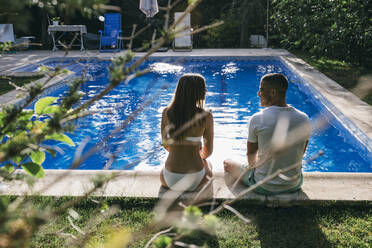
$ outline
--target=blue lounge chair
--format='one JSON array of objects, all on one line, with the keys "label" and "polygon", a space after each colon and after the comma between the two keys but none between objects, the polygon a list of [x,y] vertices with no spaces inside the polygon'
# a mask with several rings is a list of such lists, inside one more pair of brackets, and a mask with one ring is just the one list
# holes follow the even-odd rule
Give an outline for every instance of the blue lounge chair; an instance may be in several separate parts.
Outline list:
[{"label": "blue lounge chair", "polygon": [[99,48],[100,52],[111,52],[120,51],[122,45],[121,34],[122,33],[121,26],[121,14],[119,13],[109,13],[104,15],[105,20],[104,21],[104,31],[99,30],[100,36],[100,44]]}]

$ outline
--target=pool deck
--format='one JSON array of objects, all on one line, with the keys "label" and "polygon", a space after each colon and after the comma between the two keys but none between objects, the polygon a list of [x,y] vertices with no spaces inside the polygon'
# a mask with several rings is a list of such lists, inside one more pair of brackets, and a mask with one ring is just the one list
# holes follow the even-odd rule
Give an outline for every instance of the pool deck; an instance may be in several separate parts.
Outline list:
[{"label": "pool deck", "polygon": [[[77,196],[83,195],[94,186],[90,179],[98,174],[106,174],[115,173],[117,177],[109,182],[106,186],[94,194],[98,196],[152,197],[164,196],[163,190],[160,186],[158,171],[81,171],[45,170],[46,177],[37,181],[31,191],[23,182],[0,182],[0,194],[4,195],[11,194],[17,195],[32,194],[60,196],[65,195]],[[362,101],[357,97],[300,59],[285,50],[279,49],[195,49],[191,52],[175,52],[171,51],[152,54],[157,57],[168,56],[184,56],[188,57],[207,56],[277,56],[317,90],[359,128],[368,139],[360,140],[372,153],[372,107]],[[304,182],[301,192],[268,197],[252,193],[250,193],[243,198],[268,205],[283,205],[317,203],[337,201],[356,203],[363,203],[372,201],[372,173],[304,173]],[[13,54],[0,55],[0,75],[13,75],[13,69],[36,63],[44,59],[63,56],[64,52],[38,51],[26,51]],[[227,186],[228,177],[222,172],[215,172],[212,191],[209,196],[218,199],[232,199],[244,188],[240,185],[234,190]],[[67,57],[96,57],[106,59],[125,54],[125,51],[120,53],[100,53],[96,51],[71,51]],[[19,91],[12,91],[0,97],[0,105],[13,104]],[[15,73],[27,75],[34,73]]]},{"label": "pool deck", "polygon": [[[57,196],[83,196],[93,188],[92,180],[98,175],[115,175],[115,178],[110,180],[105,186],[95,192],[93,195],[98,196],[125,197],[133,197],[156,198],[164,195],[164,189],[161,187],[159,177],[160,172],[154,171],[109,171],[77,170],[73,171],[61,170],[46,170],[44,178],[36,182],[31,190],[24,182],[2,182],[0,185],[0,195],[34,195]],[[348,203],[361,204],[372,201],[372,177],[371,173],[305,173],[302,190],[296,193],[273,196],[265,196],[254,193],[248,193],[243,199],[258,203],[262,203],[268,205],[285,205],[318,204],[337,201]],[[244,186],[240,185],[234,190],[231,189],[228,176],[221,172],[215,172],[213,178],[213,188],[212,192],[207,192],[205,198],[224,199],[234,199],[236,195],[244,189]],[[188,193],[182,196],[192,198],[196,194]]]}]

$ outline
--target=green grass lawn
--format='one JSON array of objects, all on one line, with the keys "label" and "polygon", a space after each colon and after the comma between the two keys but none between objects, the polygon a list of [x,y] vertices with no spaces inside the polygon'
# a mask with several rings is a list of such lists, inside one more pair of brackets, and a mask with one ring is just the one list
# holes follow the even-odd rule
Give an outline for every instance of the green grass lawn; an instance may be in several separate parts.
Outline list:
[{"label": "green grass lawn", "polygon": [[[298,57],[302,59],[315,68],[348,90],[353,91],[357,85],[361,82],[362,77],[368,77],[370,81],[367,83],[372,86],[372,68],[368,68],[355,66],[347,63],[343,61],[333,59],[325,58],[319,58],[315,57],[308,53],[301,51],[290,51]],[[372,88],[369,86],[369,93],[361,92],[366,94],[363,96],[359,96],[361,99],[370,105],[372,105]]]},{"label": "green grass lawn", "polygon": [[4,94],[10,91],[16,89],[11,85],[9,84],[9,80],[10,81],[18,86],[22,86],[27,84],[31,82],[32,81],[34,81],[43,77],[43,75],[36,75],[34,76],[19,76],[13,77],[15,76],[10,77],[6,76],[0,76],[0,95]]},{"label": "green grass lawn", "polygon": [[[183,241],[200,245],[206,244],[210,247],[359,247],[371,247],[372,241],[372,209],[367,203],[363,206],[340,205],[335,203],[323,206],[305,206],[272,208],[259,205],[253,205],[241,200],[233,206],[252,221],[247,225],[230,212],[224,211],[219,215],[221,223],[215,236],[208,235],[204,233],[196,232],[184,238]],[[152,221],[153,214],[152,210],[156,203],[155,199],[113,198],[95,198],[95,200],[104,200],[108,206],[117,205],[120,209],[119,213],[90,228],[94,237],[88,243],[92,244],[104,240],[104,235],[112,227],[118,228],[123,227],[132,231],[138,231]],[[42,227],[33,238],[31,247],[66,247],[66,237],[54,234],[56,232],[71,233],[78,236],[77,231],[72,228],[67,218],[68,214],[63,213]],[[99,204],[89,200],[82,200],[74,208],[81,218],[73,223],[83,230],[86,224],[99,214]],[[48,206],[58,207],[70,198],[44,197],[32,197],[31,201],[33,206],[40,210],[44,209]],[[129,247],[143,247],[153,234],[149,234],[140,242],[132,243]]]}]

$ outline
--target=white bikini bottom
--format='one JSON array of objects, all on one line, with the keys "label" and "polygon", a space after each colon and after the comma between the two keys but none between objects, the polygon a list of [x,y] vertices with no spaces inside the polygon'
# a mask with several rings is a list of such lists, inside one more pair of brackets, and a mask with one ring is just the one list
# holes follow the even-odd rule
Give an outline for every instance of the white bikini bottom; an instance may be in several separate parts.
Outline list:
[{"label": "white bikini bottom", "polygon": [[200,184],[206,173],[205,168],[204,168],[198,172],[192,173],[185,173],[187,174],[169,172],[164,168],[162,171],[164,179],[168,187],[173,190],[180,191],[192,191],[196,189]]}]

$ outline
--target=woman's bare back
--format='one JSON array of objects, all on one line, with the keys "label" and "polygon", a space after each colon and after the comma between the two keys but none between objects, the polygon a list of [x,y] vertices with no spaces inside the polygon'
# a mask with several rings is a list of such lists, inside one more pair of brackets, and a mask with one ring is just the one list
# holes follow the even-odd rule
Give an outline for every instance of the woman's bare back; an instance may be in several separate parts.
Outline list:
[{"label": "woman's bare back", "polygon": [[[199,122],[191,128],[185,131],[182,140],[176,140],[173,142],[163,142],[168,140],[167,137],[168,135],[167,130],[170,124],[166,114],[167,108],[165,108],[162,115],[162,127],[161,127],[163,143],[169,143],[165,145],[169,153],[168,157],[165,164],[165,167],[168,171],[176,173],[193,173],[202,170],[205,165],[205,159],[213,152],[213,117],[211,113],[203,110],[201,114],[206,121]],[[204,147],[201,147],[201,142],[203,138]]]}]

